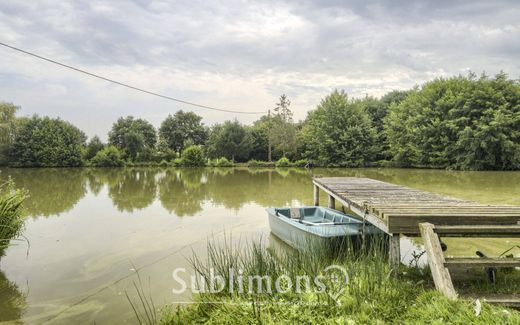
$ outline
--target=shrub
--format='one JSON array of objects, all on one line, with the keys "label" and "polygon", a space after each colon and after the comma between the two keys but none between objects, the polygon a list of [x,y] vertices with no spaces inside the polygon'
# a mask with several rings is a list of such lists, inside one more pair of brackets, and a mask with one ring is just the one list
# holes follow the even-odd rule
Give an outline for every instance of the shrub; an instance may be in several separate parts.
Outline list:
[{"label": "shrub", "polygon": [[121,167],[125,164],[121,156],[120,152],[115,146],[110,146],[98,152],[91,160],[91,165],[95,167]]},{"label": "shrub", "polygon": [[174,158],[176,159],[172,160],[171,165],[174,167],[180,167],[182,165],[182,161],[181,158]]},{"label": "shrub", "polygon": [[187,167],[202,167],[206,165],[206,160],[203,149],[199,146],[195,145],[193,145],[186,148],[182,151],[181,158],[181,165]]},{"label": "shrub", "polygon": [[210,161],[210,166],[215,167],[233,167],[234,165],[234,163],[226,158],[225,157],[221,157]]},{"label": "shrub", "polygon": [[86,137],[84,133],[71,124],[60,119],[54,119],[47,117],[42,117],[34,116],[23,123],[17,133],[10,152],[10,157],[11,165],[18,167],[75,167],[82,166],[84,162],[83,160]]},{"label": "shrub", "polygon": [[248,167],[254,168],[258,168],[262,167],[266,168],[275,167],[275,163],[274,162],[270,162],[254,160],[250,160],[247,164]]},{"label": "shrub", "polygon": [[276,167],[288,167],[292,166],[292,164],[288,158],[284,157],[281,157],[276,163]]},{"label": "shrub", "polygon": [[297,167],[307,167],[308,163],[309,162],[305,159],[302,159],[295,161],[293,165]]},{"label": "shrub", "polygon": [[164,160],[163,160],[159,163],[159,167],[168,167],[169,165],[168,161]]},{"label": "shrub", "polygon": [[24,219],[22,213],[22,204],[27,196],[26,192],[21,190],[15,190],[13,182],[10,180],[0,186],[0,258],[4,253],[6,248],[9,246],[10,240],[15,238],[20,235],[24,224]]}]

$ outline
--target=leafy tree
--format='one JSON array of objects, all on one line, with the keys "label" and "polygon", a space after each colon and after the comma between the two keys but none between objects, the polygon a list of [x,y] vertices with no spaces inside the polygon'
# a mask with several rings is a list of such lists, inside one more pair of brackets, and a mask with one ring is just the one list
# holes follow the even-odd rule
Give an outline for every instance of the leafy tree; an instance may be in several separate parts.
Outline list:
[{"label": "leafy tree", "polygon": [[54,119],[47,117],[42,117],[34,116],[23,123],[23,124],[17,132],[10,153],[10,161],[13,166],[22,167],[74,167],[83,165],[83,155],[85,147],[86,138],[85,134],[76,127],[71,124],[60,119]]},{"label": "leafy tree", "polygon": [[304,156],[313,164],[321,166],[348,167],[356,167],[365,166],[374,160],[376,135],[371,121],[361,102],[348,99],[347,94],[343,91],[336,90],[321,101],[317,108],[309,113],[301,132],[302,139],[305,143],[304,150]]},{"label": "leafy tree", "polygon": [[187,167],[202,167],[206,165],[206,160],[203,149],[199,146],[195,145],[193,145],[184,149],[181,155],[181,165]]},{"label": "leafy tree", "polygon": [[207,145],[207,149],[208,155],[212,158],[224,157],[233,161],[239,161],[244,162],[248,160],[252,145],[252,138],[247,129],[236,120],[232,122],[228,120],[222,124],[216,125],[211,129]]},{"label": "leafy tree", "polygon": [[13,105],[15,104],[4,102],[0,102],[0,165],[6,165],[8,162],[8,152],[12,143],[14,139],[14,135],[16,126],[16,120],[15,113],[21,108],[18,106]]},{"label": "leafy tree", "polygon": [[268,157],[269,133],[270,121],[268,116],[264,115],[251,126],[248,130],[251,136],[251,143],[252,143],[250,155],[250,159],[258,160],[263,161],[267,161]]},{"label": "leafy tree", "polygon": [[466,77],[461,76],[445,79],[437,79],[423,85],[420,89],[416,89],[398,105],[393,105],[387,118],[386,129],[393,158],[396,163],[402,166],[467,169],[473,170],[486,169],[520,169],[520,84],[507,78],[502,72],[493,79],[484,75],[477,79],[473,73]]},{"label": "leafy tree", "polygon": [[[150,123],[142,119],[135,119],[132,115],[125,118],[121,117],[114,123],[110,132],[109,133],[109,144],[114,146],[123,151],[126,156],[135,161],[139,155],[146,156],[150,156],[150,151],[154,150],[157,141],[157,137],[155,129]],[[145,157],[140,157],[142,161]]]},{"label": "leafy tree", "polygon": [[390,106],[394,104],[398,104],[403,100],[404,100],[409,93],[409,91],[397,91],[397,90],[386,94],[380,99],[373,98],[368,96],[361,101],[361,103],[372,120],[372,124],[376,130],[377,141],[376,142],[378,146],[375,160],[390,160],[391,156],[389,149],[388,141],[384,129],[384,122],[389,110]]},{"label": "leafy tree", "polygon": [[188,144],[200,145],[204,143],[207,137],[207,133],[203,124],[201,123],[202,117],[192,112],[184,112],[180,110],[173,115],[169,115],[162,123],[159,129],[159,138],[161,145],[163,145],[167,148],[180,153]]},{"label": "leafy tree", "polygon": [[120,152],[115,146],[109,146],[97,152],[95,156],[91,160],[92,166],[97,167],[120,167],[124,166],[124,161]]},{"label": "leafy tree", "polygon": [[276,151],[282,156],[295,153],[296,143],[296,129],[292,118],[293,114],[290,108],[290,101],[284,93],[280,98],[274,110],[275,114],[271,121],[271,135],[272,144]]},{"label": "leafy tree", "polygon": [[100,151],[105,148],[105,146],[102,142],[98,136],[94,136],[88,143],[86,147],[85,154],[85,160],[90,160]]}]

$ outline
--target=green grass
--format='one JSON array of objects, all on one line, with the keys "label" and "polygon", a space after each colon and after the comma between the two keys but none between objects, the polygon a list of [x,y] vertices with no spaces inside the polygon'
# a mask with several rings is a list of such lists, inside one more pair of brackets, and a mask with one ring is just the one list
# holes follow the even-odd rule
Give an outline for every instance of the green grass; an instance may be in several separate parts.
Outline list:
[{"label": "green grass", "polygon": [[[349,274],[349,284],[337,287],[327,281],[327,285],[334,288],[334,293],[340,292],[337,300],[331,298],[328,291],[320,292],[313,290],[299,294],[290,291],[286,293],[258,293],[252,288],[251,293],[229,293],[229,285],[220,293],[203,292],[194,296],[194,303],[180,307],[166,306],[161,311],[161,324],[183,324],[190,323],[213,324],[267,324],[290,323],[309,324],[313,323],[336,324],[415,324],[419,323],[442,324],[489,324],[493,323],[508,324],[520,324],[520,312],[483,303],[480,315],[475,315],[474,302],[462,300],[450,301],[432,289],[432,285],[428,270],[420,270],[416,268],[403,268],[401,276],[397,278],[393,276],[386,260],[385,247],[380,239],[373,239],[363,250],[347,249],[335,257],[324,253],[325,247],[311,246],[307,251],[279,250],[268,248],[261,242],[235,243],[229,240],[218,241],[214,239],[208,243],[208,255],[204,259],[195,254],[191,260],[192,267],[202,276],[201,285],[209,281],[211,269],[217,274],[225,274],[230,267],[243,270],[244,278],[248,275],[269,275],[274,278],[284,275],[294,279],[296,275],[313,277],[329,265],[334,264],[344,267]],[[246,292],[251,289],[246,285]],[[234,289],[237,284],[235,278]]]},{"label": "green grass", "polygon": [[23,202],[27,196],[26,192],[22,190],[16,190],[12,181],[10,180],[0,185],[0,258],[4,255],[6,248],[11,244],[13,239],[17,239],[21,234],[24,224],[23,208],[22,207]]}]

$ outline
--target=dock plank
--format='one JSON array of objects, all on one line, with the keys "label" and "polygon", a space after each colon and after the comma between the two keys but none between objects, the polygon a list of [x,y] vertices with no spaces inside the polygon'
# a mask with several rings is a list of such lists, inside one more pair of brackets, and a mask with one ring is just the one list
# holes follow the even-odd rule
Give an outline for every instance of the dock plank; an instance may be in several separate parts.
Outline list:
[{"label": "dock plank", "polygon": [[357,213],[378,223],[383,230],[389,233],[403,233],[411,235],[419,235],[419,222],[428,222],[438,225],[469,225],[473,224],[492,225],[518,225],[520,221],[520,207],[511,205],[483,204],[451,197],[368,178],[348,177],[322,177],[313,179],[315,185],[325,191],[331,196]]}]

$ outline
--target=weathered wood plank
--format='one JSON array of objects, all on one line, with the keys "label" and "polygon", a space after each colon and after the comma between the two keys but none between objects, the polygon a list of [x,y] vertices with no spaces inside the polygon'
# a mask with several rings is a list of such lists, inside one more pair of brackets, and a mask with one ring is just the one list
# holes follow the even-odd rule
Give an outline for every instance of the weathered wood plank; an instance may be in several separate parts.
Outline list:
[{"label": "weathered wood plank", "polygon": [[466,294],[461,298],[468,299],[473,299],[471,300],[479,299],[482,301],[493,304],[499,304],[503,306],[518,308],[520,307],[520,295],[510,294]]},{"label": "weathered wood plank", "polygon": [[517,224],[520,220],[520,207],[508,205],[488,205],[409,188],[402,186],[366,178],[348,177],[329,177],[327,178],[317,178],[312,181],[333,196],[337,200],[341,200],[342,204],[357,210],[360,216],[366,216],[372,220],[377,220],[389,233],[396,233],[419,234],[418,222],[428,222],[441,225],[488,224],[507,225]]},{"label": "weathered wood plank", "polygon": [[335,199],[332,195],[328,195],[328,207],[332,209],[335,209]]},{"label": "weathered wood plank", "polygon": [[398,273],[400,264],[400,236],[397,232],[397,234],[392,234],[389,238],[389,263],[392,270],[392,272],[395,276]]},{"label": "weathered wood plank", "polygon": [[448,226],[436,226],[435,229],[436,233],[444,237],[453,236],[460,236],[462,235],[467,237],[472,236],[499,236],[504,237],[511,236],[520,235],[520,225],[460,225],[456,226],[450,225]]},{"label": "weathered wood plank", "polygon": [[449,271],[445,266],[445,261],[438,236],[434,231],[434,225],[429,223],[422,223],[418,225],[423,239],[428,261],[436,288],[446,296],[451,299],[457,299],[457,294],[454,288]]},{"label": "weathered wood plank", "polygon": [[516,267],[520,266],[520,258],[495,258],[487,257],[485,258],[445,258],[445,263],[443,264],[447,267],[464,267],[468,268],[485,267]]}]

